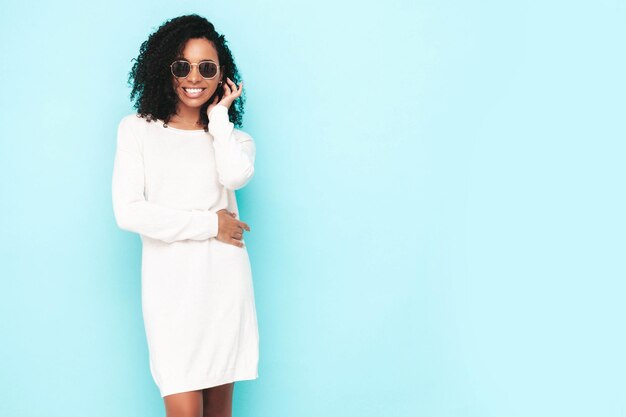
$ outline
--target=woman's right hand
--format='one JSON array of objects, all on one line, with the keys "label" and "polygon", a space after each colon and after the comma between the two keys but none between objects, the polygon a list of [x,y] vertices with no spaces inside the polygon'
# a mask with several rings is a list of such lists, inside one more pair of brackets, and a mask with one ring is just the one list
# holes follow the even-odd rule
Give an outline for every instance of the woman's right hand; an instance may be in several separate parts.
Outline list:
[{"label": "woman's right hand", "polygon": [[221,210],[217,211],[218,219],[218,234],[216,238],[221,241],[227,243],[240,247],[245,246],[241,240],[243,237],[243,229],[250,231],[250,227],[245,223],[236,219],[236,214],[228,211],[226,208]]}]

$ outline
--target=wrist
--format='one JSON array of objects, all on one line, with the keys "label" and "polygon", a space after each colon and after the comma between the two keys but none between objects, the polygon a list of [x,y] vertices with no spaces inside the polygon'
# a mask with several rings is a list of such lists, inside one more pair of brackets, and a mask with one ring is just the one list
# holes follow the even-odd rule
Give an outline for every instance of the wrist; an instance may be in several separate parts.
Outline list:
[{"label": "wrist", "polygon": [[216,112],[223,112],[228,113],[228,107],[223,104],[217,103],[213,108],[209,110],[208,116],[209,120],[213,117],[211,116]]}]

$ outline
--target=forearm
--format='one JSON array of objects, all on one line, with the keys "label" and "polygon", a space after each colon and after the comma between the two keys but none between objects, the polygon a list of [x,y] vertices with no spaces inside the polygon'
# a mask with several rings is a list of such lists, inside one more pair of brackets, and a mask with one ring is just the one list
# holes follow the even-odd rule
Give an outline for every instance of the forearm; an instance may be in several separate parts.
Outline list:
[{"label": "forearm", "polygon": [[142,199],[130,202],[119,199],[114,199],[114,212],[117,224],[121,229],[133,232],[169,243],[182,240],[204,240],[218,236],[218,216],[216,212],[207,210],[185,210],[175,209],[155,204]]},{"label": "forearm", "polygon": [[228,118],[228,109],[222,105],[217,105],[209,112],[209,132],[213,137],[213,141],[218,179],[221,184],[230,189],[236,190],[241,188],[249,182],[254,174],[255,144],[251,136],[241,131],[235,132],[234,125]]}]

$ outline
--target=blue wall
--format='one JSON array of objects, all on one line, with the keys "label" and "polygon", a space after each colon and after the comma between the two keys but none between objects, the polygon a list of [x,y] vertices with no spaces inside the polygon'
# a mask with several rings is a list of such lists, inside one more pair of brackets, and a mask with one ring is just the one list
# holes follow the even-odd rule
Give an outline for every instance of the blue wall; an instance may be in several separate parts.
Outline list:
[{"label": "blue wall", "polygon": [[235,384],[235,415],[262,417],[427,416],[431,417],[626,416],[624,308],[625,282],[625,65],[626,7],[622,1],[329,1],[271,1],[54,3],[9,2],[0,17],[2,93],[0,171],[1,201],[0,382],[0,416],[164,416],[163,403],[150,376],[140,303],[140,239],[115,227],[110,190],[117,122],[132,110],[126,79],[141,42],[166,19],[193,11],[208,17],[229,41],[246,85],[247,105],[243,128],[258,142],[255,179],[238,193],[241,217],[253,230],[245,236],[253,267],[261,344],[260,379]]}]

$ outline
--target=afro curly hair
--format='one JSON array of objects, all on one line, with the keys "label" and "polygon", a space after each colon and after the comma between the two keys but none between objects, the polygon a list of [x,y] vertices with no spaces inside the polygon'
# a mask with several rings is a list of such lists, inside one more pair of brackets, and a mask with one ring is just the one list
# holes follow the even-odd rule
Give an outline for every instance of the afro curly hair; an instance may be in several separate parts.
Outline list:
[{"label": "afro curly hair", "polygon": [[[129,74],[128,85],[132,87],[130,98],[140,117],[147,118],[148,123],[152,120],[161,119],[166,125],[175,113],[178,97],[172,85],[172,75],[170,71],[170,64],[181,57],[186,43],[189,39],[204,38],[212,42],[216,48],[220,65],[223,71],[224,79],[229,78],[239,85],[241,78],[230,50],[224,37],[215,30],[214,25],[205,18],[196,14],[192,14],[172,18],[164,23],[142,43],[138,57],[133,59],[135,62]],[[243,91],[241,96],[236,99],[229,108],[229,119],[236,127],[241,127],[244,110],[245,97]],[[214,94],[200,109],[200,119],[205,131],[208,131],[208,118],[206,110],[217,94],[219,102],[224,94],[223,88],[218,88]]]}]

